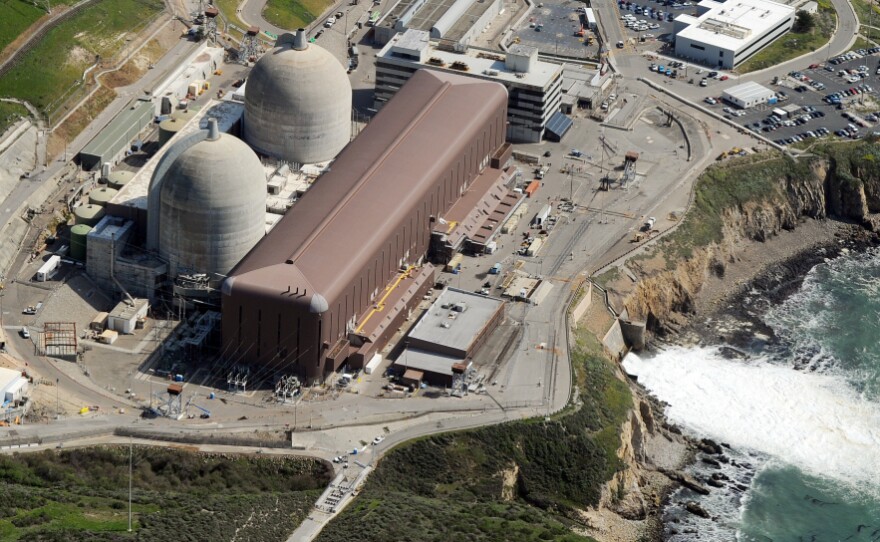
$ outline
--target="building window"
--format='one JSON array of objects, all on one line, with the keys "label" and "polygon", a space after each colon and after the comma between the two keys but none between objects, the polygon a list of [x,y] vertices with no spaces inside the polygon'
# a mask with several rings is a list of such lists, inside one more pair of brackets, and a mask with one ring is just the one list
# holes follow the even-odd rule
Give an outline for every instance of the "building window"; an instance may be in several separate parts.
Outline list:
[{"label": "building window", "polygon": [[705,47],[692,43],[691,42],[690,47],[696,49],[703,51],[705,50]]},{"label": "building window", "polygon": [[719,51],[719,58],[723,58],[723,51]]}]

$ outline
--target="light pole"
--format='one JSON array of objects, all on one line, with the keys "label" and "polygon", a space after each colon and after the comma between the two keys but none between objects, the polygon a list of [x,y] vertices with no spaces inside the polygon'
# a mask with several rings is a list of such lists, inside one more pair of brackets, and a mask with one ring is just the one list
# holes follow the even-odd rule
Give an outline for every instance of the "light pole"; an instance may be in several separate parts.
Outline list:
[{"label": "light pole", "polygon": [[132,489],[133,485],[132,480],[133,476],[133,440],[130,435],[130,446],[129,469],[129,503],[128,516],[128,532],[132,532]]}]

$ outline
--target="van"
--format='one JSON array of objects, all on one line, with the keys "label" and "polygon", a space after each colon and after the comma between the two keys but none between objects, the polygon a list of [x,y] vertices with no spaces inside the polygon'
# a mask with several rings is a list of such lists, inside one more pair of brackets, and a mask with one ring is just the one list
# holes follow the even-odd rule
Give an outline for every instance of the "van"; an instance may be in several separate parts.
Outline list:
[{"label": "van", "polygon": [[353,45],[350,48],[349,53],[351,57],[356,58],[359,56],[359,52],[357,46]]},{"label": "van", "polygon": [[26,326],[22,326],[20,333],[22,338],[28,339],[30,338],[30,334],[28,329]]}]

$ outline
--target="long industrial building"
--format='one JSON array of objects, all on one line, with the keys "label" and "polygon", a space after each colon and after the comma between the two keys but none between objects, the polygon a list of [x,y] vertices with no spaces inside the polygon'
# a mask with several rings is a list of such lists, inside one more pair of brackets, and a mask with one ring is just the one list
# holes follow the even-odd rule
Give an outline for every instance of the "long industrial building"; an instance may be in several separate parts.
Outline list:
[{"label": "long industrial building", "polygon": [[[452,208],[478,188],[487,193],[510,180],[504,166],[511,151],[506,141],[507,93],[501,84],[423,69],[417,72],[353,142],[338,156],[332,167],[230,273],[222,287],[222,361],[252,365],[298,376],[308,382],[319,381],[346,363],[353,368],[363,367],[383,347],[435,281],[430,249],[433,232]],[[473,213],[486,213],[487,209],[475,208]],[[492,198],[500,207],[507,204]]]}]

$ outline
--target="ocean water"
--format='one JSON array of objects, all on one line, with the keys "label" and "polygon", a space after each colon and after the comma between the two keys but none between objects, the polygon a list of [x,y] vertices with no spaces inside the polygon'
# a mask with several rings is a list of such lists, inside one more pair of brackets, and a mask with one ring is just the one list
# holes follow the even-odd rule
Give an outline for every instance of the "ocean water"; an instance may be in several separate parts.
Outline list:
[{"label": "ocean water", "polygon": [[[666,516],[669,540],[812,541],[880,541],[880,251],[844,256],[812,268],[799,291],[769,310],[764,318],[781,340],[781,344],[741,359],[727,359],[718,347],[670,348],[649,357],[628,356],[623,366],[667,406],[668,417],[694,435],[708,437],[725,444],[728,463],[716,466],[699,462],[690,469],[699,478],[720,477],[724,486],[705,498],[684,490],[675,495]],[[714,517],[706,520],[683,511],[677,503],[695,500]]]}]

